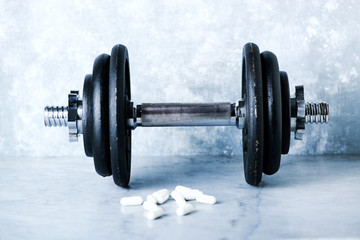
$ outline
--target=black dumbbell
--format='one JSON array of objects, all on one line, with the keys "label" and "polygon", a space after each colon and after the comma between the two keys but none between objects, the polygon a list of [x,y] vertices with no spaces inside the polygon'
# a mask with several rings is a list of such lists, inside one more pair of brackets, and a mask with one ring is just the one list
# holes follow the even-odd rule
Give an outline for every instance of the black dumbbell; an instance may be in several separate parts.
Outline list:
[{"label": "black dumbbell", "polygon": [[114,182],[118,185],[124,187],[128,186],[130,178],[131,160],[131,131],[139,126],[146,127],[192,126],[236,126],[243,131],[243,156],[245,177],[248,184],[259,185],[263,173],[271,175],[277,172],[280,166],[281,154],[287,154],[289,150],[291,130],[297,139],[301,139],[305,129],[305,123],[328,123],[329,107],[327,103],[305,103],[303,86],[297,86],[294,98],[290,98],[288,77],[286,72],[279,71],[278,61],[274,53],[266,51],[260,54],[258,46],[253,43],[248,43],[243,47],[242,70],[242,90],[240,100],[235,103],[144,103],[135,107],[131,99],[129,60],[127,48],[121,44],[113,47],[111,55],[103,54],[97,57],[94,63],[92,75],[86,75],[84,83],[83,96],[81,101],[78,91],[71,91],[68,97],[68,107],[45,107],[45,126],[68,126],[69,130],[70,141],[77,141],[79,135],[83,134],[85,154],[94,158],[96,172],[103,177],[113,175]]}]

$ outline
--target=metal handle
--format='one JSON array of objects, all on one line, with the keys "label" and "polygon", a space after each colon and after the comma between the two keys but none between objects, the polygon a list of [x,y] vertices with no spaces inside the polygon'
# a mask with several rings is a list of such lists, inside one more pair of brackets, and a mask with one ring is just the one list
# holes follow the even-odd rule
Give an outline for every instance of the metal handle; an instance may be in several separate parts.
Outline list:
[{"label": "metal handle", "polygon": [[166,127],[173,126],[171,127],[182,126],[236,126],[236,121],[235,108],[234,104],[228,103],[187,103],[183,104],[179,103],[143,103],[142,105],[138,105],[137,108],[140,115],[136,118],[141,120],[141,127]]},{"label": "metal handle", "polygon": [[[214,103],[145,103],[137,106],[137,108],[133,108],[133,103],[129,104],[128,108],[134,109],[128,117],[128,125],[132,130],[139,126],[146,127],[164,127],[209,126],[236,126],[241,130],[244,125],[246,112],[245,111],[245,102],[242,100],[235,103],[224,102]],[[291,98],[291,129],[295,134],[295,139],[302,139],[306,123],[327,123],[329,115],[329,106],[326,102],[316,103],[306,103],[304,100],[304,91],[303,86],[296,86],[295,98]],[[77,141],[80,134],[82,134],[82,101],[79,97],[78,91],[71,91],[68,97],[68,107],[45,107],[44,120],[45,126],[49,127],[54,126],[61,126],[69,128],[69,133],[70,141]]]}]

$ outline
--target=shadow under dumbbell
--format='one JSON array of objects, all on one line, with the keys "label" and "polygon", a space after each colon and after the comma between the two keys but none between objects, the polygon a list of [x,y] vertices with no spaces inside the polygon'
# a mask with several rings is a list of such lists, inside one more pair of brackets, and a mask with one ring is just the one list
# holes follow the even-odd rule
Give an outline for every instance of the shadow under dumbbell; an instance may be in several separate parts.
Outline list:
[{"label": "shadow under dumbbell", "polygon": [[289,155],[284,157],[282,162],[281,171],[275,175],[263,175],[263,181],[256,187],[248,185],[244,180],[243,165],[241,156],[228,157],[220,156],[183,156],[155,157],[134,157],[133,166],[133,175],[129,188],[134,189],[150,189],[167,188],[171,189],[177,185],[186,185],[190,187],[202,189],[208,189],[222,187],[227,188],[227,187],[260,189],[264,187],[269,188],[284,188],[298,186],[316,185],[323,183],[330,183],[336,179],[344,179],[345,183],[359,172],[358,160],[358,156],[347,156],[344,158],[337,156],[299,156]]},{"label": "shadow under dumbbell", "polygon": [[242,159],[238,157],[223,157],[188,156],[171,156],[169,157],[134,157],[132,169],[133,169],[133,175],[130,184],[130,188],[134,189],[147,188],[162,188],[167,187],[172,188],[178,185],[187,185],[196,188],[200,188],[201,185],[210,184],[221,186],[222,185],[233,177],[237,178],[238,182],[245,182],[242,180],[243,174],[242,163]]}]

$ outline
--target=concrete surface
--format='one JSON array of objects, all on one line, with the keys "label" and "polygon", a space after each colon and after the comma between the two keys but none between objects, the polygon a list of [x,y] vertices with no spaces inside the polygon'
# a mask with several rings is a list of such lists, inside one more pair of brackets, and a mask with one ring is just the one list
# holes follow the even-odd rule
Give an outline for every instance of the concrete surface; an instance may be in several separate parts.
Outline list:
[{"label": "concrete surface", "polygon": [[[272,176],[264,176],[260,187],[252,187],[245,183],[242,167],[242,158],[238,156],[233,158],[219,157],[134,157],[130,189],[123,189],[114,185],[111,177],[105,178],[99,176],[95,173],[91,158],[0,158],[0,239],[166,239],[244,239],[299,238],[360,238],[360,156],[285,156],[282,160],[282,165],[278,173]],[[172,199],[163,205],[165,215],[158,220],[150,221],[144,217],[144,211],[141,206],[127,207],[120,206],[119,201],[122,196],[140,195],[145,198],[147,194],[162,188],[173,189],[179,184],[199,189],[215,196],[219,202],[215,205],[206,205],[194,202],[195,211],[187,216],[179,217],[175,214],[176,204]]]}]

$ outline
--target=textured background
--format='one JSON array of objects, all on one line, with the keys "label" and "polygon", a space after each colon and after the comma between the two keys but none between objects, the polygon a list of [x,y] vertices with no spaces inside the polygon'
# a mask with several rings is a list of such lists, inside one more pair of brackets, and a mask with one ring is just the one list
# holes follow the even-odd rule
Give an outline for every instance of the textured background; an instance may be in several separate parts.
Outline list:
[{"label": "textured background", "polygon": [[[331,115],[330,124],[321,126],[308,126],[304,141],[292,141],[291,154],[352,154],[359,153],[360,132],[358,122],[360,114],[358,103],[360,59],[359,55],[360,27],[360,1],[352,1],[190,1],[51,1],[47,0],[17,1],[0,1],[0,156],[56,156],[83,155],[82,140],[74,145],[68,142],[67,129],[43,127],[43,107],[48,104],[53,105],[65,104],[69,90],[76,89],[82,90],[84,74],[91,73],[93,61],[98,54],[110,52],[113,45],[121,43],[129,48],[133,99],[136,103],[149,102],[195,102],[236,101],[240,96],[241,57],[243,44],[250,41],[257,43],[261,51],[270,50],[277,55],[281,69],[286,70],[290,78],[291,90],[298,84],[305,84],[305,99],[310,100],[327,100],[330,104]],[[228,127],[204,128],[169,128],[137,129],[133,135],[133,155],[189,155],[198,154],[231,155],[241,153],[241,131]]]}]

